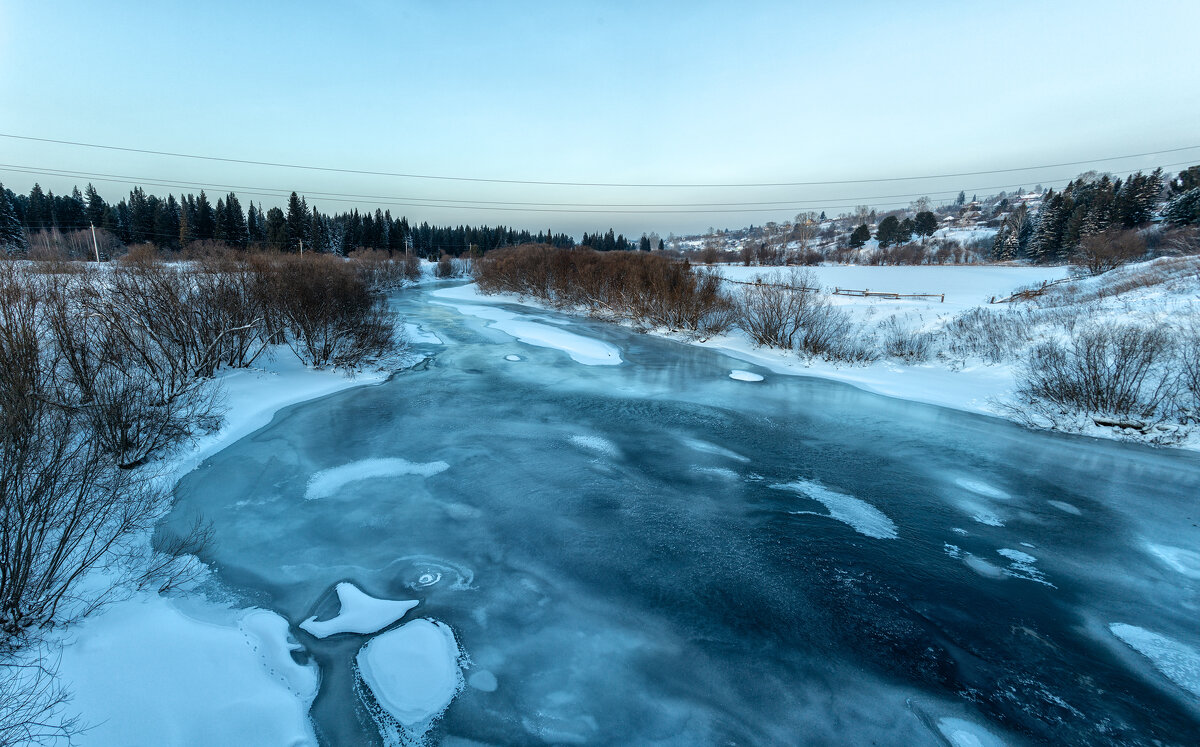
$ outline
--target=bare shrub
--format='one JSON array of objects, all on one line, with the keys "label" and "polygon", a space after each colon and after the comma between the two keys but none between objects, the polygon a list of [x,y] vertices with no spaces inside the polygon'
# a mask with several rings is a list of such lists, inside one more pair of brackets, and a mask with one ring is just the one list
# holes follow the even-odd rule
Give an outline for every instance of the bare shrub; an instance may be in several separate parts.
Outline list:
[{"label": "bare shrub", "polygon": [[1119,231],[1111,230],[1102,233],[1089,235],[1082,238],[1079,246],[1072,258],[1072,264],[1087,274],[1098,275],[1145,256],[1146,252],[1146,242],[1134,231]]},{"label": "bare shrub", "polygon": [[876,355],[859,336],[848,314],[829,303],[825,294],[821,293],[815,275],[805,269],[787,275],[779,274],[758,278],[755,284],[745,288],[738,302],[738,324],[757,344],[795,351],[804,356],[819,357],[835,361],[858,362],[872,360]]},{"label": "bare shrub", "polygon": [[1179,342],[1180,360],[1180,376],[1181,394],[1184,400],[1181,405],[1191,419],[1200,423],[1200,323],[1193,319],[1181,334]]},{"label": "bare shrub", "polygon": [[674,261],[657,253],[635,252],[598,252],[586,249],[557,249],[544,245],[524,245],[490,252],[476,262],[474,273],[481,290],[486,293],[508,292],[532,296],[559,308],[584,308],[593,314],[628,320],[640,326],[661,327],[698,334],[715,334],[728,327],[733,317],[731,299],[722,291],[720,278],[713,274],[697,272],[686,262]]},{"label": "bare shrub", "polygon": [[396,348],[395,324],[383,297],[373,292],[353,268],[341,260],[330,256],[309,254],[304,256],[281,255],[259,266],[262,304],[270,309],[269,317],[284,341],[306,365],[355,368]]},{"label": "bare shrub", "polygon": [[[386,251],[375,249],[358,249],[349,253],[349,258],[367,285],[376,290],[400,287],[410,280],[410,272],[403,258],[395,259]],[[419,260],[417,273],[419,278]]]},{"label": "bare shrub", "polygon": [[67,693],[57,681],[57,665],[49,656],[44,644],[38,648],[7,654],[0,645],[0,745],[6,747],[20,745],[49,745],[70,742],[71,736],[79,731],[80,726],[77,717],[68,716],[63,709],[69,699]]},{"label": "bare shrub", "polygon": [[902,359],[911,363],[927,362],[935,352],[936,335],[929,332],[908,328],[893,315],[880,324],[882,336],[882,348],[885,355],[892,358]]},{"label": "bare shrub", "polygon": [[435,272],[436,277],[441,278],[450,278],[455,276],[455,268],[453,260],[449,255],[443,254],[436,265]]},{"label": "bare shrub", "polygon": [[812,273],[798,273],[788,276],[778,272],[767,276],[758,276],[754,285],[745,287],[739,300],[739,325],[757,345],[790,350],[794,347],[803,317],[802,308],[814,300],[815,290],[794,290],[798,287],[818,287]]},{"label": "bare shrub", "polygon": [[1053,341],[1040,344],[1032,350],[1021,379],[1020,392],[1027,402],[1040,408],[1044,415],[1083,413],[1128,417],[1152,418],[1161,413],[1171,397],[1174,381],[1166,369],[1173,354],[1174,344],[1170,334],[1165,328],[1146,328],[1130,326],[1091,327],[1074,334],[1066,345]]},{"label": "bare shrub", "polygon": [[90,571],[110,561],[135,534],[149,529],[161,514],[166,496],[141,474],[115,468],[103,445],[93,435],[85,403],[74,398],[79,392],[57,386],[55,353],[39,345],[41,302],[32,286],[10,272],[4,272],[0,285],[0,397],[3,422],[0,431],[0,577],[0,635],[14,636],[31,627],[50,624],[67,605],[69,614],[82,614],[97,601],[96,593],[83,600],[73,594]]},{"label": "bare shrub", "polygon": [[978,359],[990,364],[996,364],[1015,359],[1021,354],[1028,342],[1030,321],[1026,315],[1013,311],[994,311],[985,307],[976,307],[960,314],[947,323],[943,329],[947,352],[957,360]]}]

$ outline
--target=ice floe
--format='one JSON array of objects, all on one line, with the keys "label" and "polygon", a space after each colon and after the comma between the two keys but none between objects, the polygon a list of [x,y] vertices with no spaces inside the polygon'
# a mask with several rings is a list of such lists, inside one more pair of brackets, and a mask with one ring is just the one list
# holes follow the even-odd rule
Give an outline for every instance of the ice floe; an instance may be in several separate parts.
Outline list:
[{"label": "ice floe", "polygon": [[1193,551],[1171,546],[1148,543],[1145,548],[1170,569],[1189,578],[1200,579],[1200,553]]},{"label": "ice floe", "polygon": [[505,356],[505,360],[511,362],[518,362],[522,360],[521,356],[514,354],[509,354]]},{"label": "ice floe", "polygon": [[461,654],[452,630],[440,621],[418,619],[376,636],[361,648],[356,658],[359,673],[382,713],[371,711],[385,737],[390,732],[395,743],[413,743],[420,739],[449,705],[464,684],[460,664]]},{"label": "ice floe", "polygon": [[442,461],[419,463],[397,458],[371,458],[357,461],[317,472],[310,479],[306,489],[305,498],[310,500],[330,497],[347,484],[362,480],[409,475],[415,475],[427,478],[447,470],[449,465]]},{"label": "ice floe", "polygon": [[1200,699],[1200,651],[1186,644],[1139,627],[1122,623],[1112,623],[1108,627],[1113,634],[1150,661],[1156,669],[1174,683]]},{"label": "ice floe", "polygon": [[1065,513],[1076,516],[1082,515],[1081,510],[1072,504],[1066,502],[1055,500],[1048,500],[1047,504]]},{"label": "ice floe", "polygon": [[460,304],[443,304],[453,307],[461,313],[489,320],[488,326],[516,338],[520,342],[535,346],[556,349],[566,353],[575,361],[587,365],[617,365],[623,362],[618,348],[612,344],[542,323],[524,320],[515,313],[487,306]]},{"label": "ice floe", "polygon": [[1044,573],[1034,565],[1038,558],[1019,550],[1008,548],[997,549],[997,553],[1010,561],[1009,567],[1004,570],[1005,574],[1012,577],[1032,581],[1056,588],[1053,584],[1046,580]]},{"label": "ice floe", "polygon": [[961,718],[945,717],[937,720],[936,727],[951,747],[1004,747],[1004,742],[982,726]]},{"label": "ice floe", "polygon": [[686,446],[694,450],[726,457],[740,462],[747,463],[751,461],[749,458],[725,448],[702,440],[687,438],[681,440]]},{"label": "ice floe", "polygon": [[978,480],[967,478],[959,478],[955,480],[955,484],[960,487],[977,494],[990,498],[1002,500],[1008,500],[1011,498],[1010,494],[996,487],[984,482]]},{"label": "ice floe", "polygon": [[[822,504],[828,511],[829,517],[846,524],[861,534],[878,539],[897,538],[897,527],[892,520],[872,505],[860,499],[834,491],[814,481],[806,480],[797,480],[790,483],[773,485],[773,489],[787,490],[798,493]],[[806,511],[792,511],[793,514],[825,515],[816,512]]]},{"label": "ice floe", "polygon": [[332,635],[344,633],[369,634],[376,632],[401,619],[409,611],[420,603],[414,600],[390,600],[373,597],[362,591],[352,583],[342,582],[337,585],[335,590],[340,606],[337,616],[326,621],[320,621],[314,616],[300,623],[299,627],[317,638],[324,638]]},{"label": "ice floe", "polygon": [[569,440],[575,445],[581,448],[600,454],[608,456],[615,456],[619,454],[619,451],[615,444],[608,440],[598,436],[580,435],[572,435]]},{"label": "ice floe", "polygon": [[404,336],[408,342],[416,344],[431,344],[442,345],[443,341],[436,335],[423,329],[417,324],[405,321],[404,326]]},{"label": "ice floe", "polygon": [[735,369],[730,372],[729,378],[736,380],[748,382],[759,382],[764,380],[764,376],[745,370]]}]

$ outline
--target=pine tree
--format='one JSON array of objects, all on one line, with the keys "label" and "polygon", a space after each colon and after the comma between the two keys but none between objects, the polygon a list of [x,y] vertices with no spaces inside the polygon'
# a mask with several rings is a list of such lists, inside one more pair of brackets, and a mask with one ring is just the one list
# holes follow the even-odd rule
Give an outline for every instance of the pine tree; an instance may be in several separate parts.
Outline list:
[{"label": "pine tree", "polygon": [[955,204],[958,206],[963,206],[966,200],[965,195],[965,191],[960,191],[959,195],[957,196]]},{"label": "pine tree", "polygon": [[180,210],[179,205],[173,195],[169,195],[165,201],[158,201],[154,222],[155,243],[163,247],[179,247],[180,223]]},{"label": "pine tree", "polygon": [[308,219],[307,207],[302,199],[298,196],[296,192],[292,192],[289,198],[286,219],[286,229],[285,248],[289,251],[300,251],[301,243],[305,237]]},{"label": "pine tree", "polygon": [[876,235],[880,248],[885,248],[896,241],[898,230],[899,232],[899,220],[893,215],[885,218],[880,222],[877,228]]},{"label": "pine tree", "polygon": [[93,186],[90,182],[85,191],[86,206],[85,211],[85,215],[86,219],[89,224],[98,228],[103,224],[106,211],[106,205]]},{"label": "pine tree", "polygon": [[28,246],[22,224],[17,215],[7,190],[0,183],[0,251],[10,255],[23,256],[27,253]]},{"label": "pine tree", "polygon": [[30,231],[38,231],[52,227],[52,219],[50,206],[44,193],[39,184],[35,183],[29,195],[29,203],[25,217],[25,223]]},{"label": "pine tree", "polygon": [[936,232],[938,225],[938,221],[936,215],[931,211],[918,212],[913,222],[914,232],[923,238],[931,236]]},{"label": "pine tree", "polygon": [[871,235],[868,227],[865,223],[859,225],[851,234],[849,238],[849,244],[851,248],[860,248],[870,239]]},{"label": "pine tree", "polygon": [[202,189],[196,200],[195,208],[194,231],[195,239],[203,241],[214,238],[216,227],[216,222],[213,209]]}]

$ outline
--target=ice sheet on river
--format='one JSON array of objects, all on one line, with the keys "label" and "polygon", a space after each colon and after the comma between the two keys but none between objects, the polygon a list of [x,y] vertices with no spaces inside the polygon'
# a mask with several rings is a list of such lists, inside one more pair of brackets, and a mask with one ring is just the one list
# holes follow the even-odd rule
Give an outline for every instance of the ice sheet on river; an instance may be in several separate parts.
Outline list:
[{"label": "ice sheet on river", "polygon": [[414,600],[390,600],[373,597],[362,591],[352,583],[343,582],[336,585],[336,591],[340,606],[339,612],[335,617],[325,621],[318,621],[316,615],[300,623],[299,627],[318,638],[322,638],[341,633],[371,634],[378,631],[402,618],[409,611],[420,603]]},{"label": "ice sheet on river", "polygon": [[[829,517],[846,524],[861,534],[880,539],[897,538],[897,527],[892,520],[876,508],[863,500],[831,490],[817,482],[806,480],[797,480],[790,483],[771,485],[776,489],[793,491],[818,502],[827,507]],[[794,514],[824,515],[815,512],[807,511],[793,511]]]},{"label": "ice sheet on river", "polygon": [[491,322],[488,326],[516,338],[521,342],[535,346],[555,349],[565,352],[575,361],[587,365],[617,365],[623,362],[618,348],[606,342],[574,333],[554,326],[526,320],[512,312],[488,306],[445,303],[461,313],[485,319]]},{"label": "ice sheet on river", "polygon": [[374,637],[359,652],[356,659],[360,675],[383,713],[372,713],[384,734],[392,737],[394,743],[407,744],[420,739],[449,705],[464,684],[459,662],[461,655],[454,634],[448,626],[438,621],[419,619]]},{"label": "ice sheet on river", "polygon": [[1121,623],[1113,623],[1109,625],[1110,631],[1132,648],[1150,660],[1154,667],[1174,683],[1200,699],[1200,652],[1188,645],[1137,626]]},{"label": "ice sheet on river", "polygon": [[397,458],[376,458],[360,460],[318,472],[311,477],[306,490],[305,498],[311,500],[330,497],[345,485],[355,481],[377,478],[411,475],[430,477],[446,470],[450,467],[446,462],[438,461],[427,463],[416,463]]}]

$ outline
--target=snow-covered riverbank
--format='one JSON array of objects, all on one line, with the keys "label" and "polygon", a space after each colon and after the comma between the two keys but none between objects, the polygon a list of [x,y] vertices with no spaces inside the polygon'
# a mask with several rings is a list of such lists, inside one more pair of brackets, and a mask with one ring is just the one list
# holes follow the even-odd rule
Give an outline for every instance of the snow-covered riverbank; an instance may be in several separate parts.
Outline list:
[{"label": "snow-covered riverbank", "polygon": [[[60,683],[73,694],[66,710],[78,714],[86,730],[73,740],[80,745],[317,744],[307,713],[320,681],[315,665],[298,665],[289,653],[298,646],[289,637],[288,621],[274,612],[257,608],[240,609],[195,595],[163,596],[149,590],[110,605],[66,630],[61,638]],[[268,424],[281,409],[355,387],[376,384],[387,379],[387,372],[365,372],[352,377],[340,372],[312,370],[301,365],[287,350],[281,350],[275,359],[258,368],[226,371],[218,377],[226,411],[223,427],[185,447],[165,465],[164,478],[172,484],[221,449]]]},{"label": "snow-covered riverbank", "polygon": [[[829,295],[830,302],[845,313],[865,333],[886,334],[890,328],[913,334],[938,335],[956,318],[975,309],[1003,314],[1028,310],[1028,305],[991,304],[991,300],[1005,298],[1017,290],[1068,278],[1068,267],[967,265],[963,266],[825,266],[804,268],[824,290],[848,289],[901,294],[931,294],[923,298],[896,298]],[[700,340],[664,329],[651,329],[649,333],[712,349],[778,374],[815,376],[848,383],[874,393],[968,412],[1015,419],[1021,357],[1016,349],[1004,361],[982,360],[971,356],[944,358],[936,355],[922,362],[884,357],[864,365],[799,357],[795,352],[759,346],[739,329]],[[1052,310],[1053,322],[1025,321],[1026,346],[1062,334],[1061,326],[1096,322],[1158,324],[1169,314],[1193,313],[1192,304],[1200,298],[1195,283],[1188,279],[1140,287],[1137,274],[1163,272],[1169,259],[1131,265],[1099,278],[1084,279],[1070,285],[1080,297]],[[1092,424],[1087,418],[1071,423],[1071,431],[1102,438],[1114,438],[1200,450],[1200,435],[1183,431],[1141,433]],[[713,269],[729,280],[734,290],[761,277],[768,281],[787,282],[790,268],[719,266]],[[545,309],[545,304],[512,294],[484,295],[473,284],[434,292],[446,300],[520,304]],[[1124,285],[1111,294],[1101,287]]]}]

